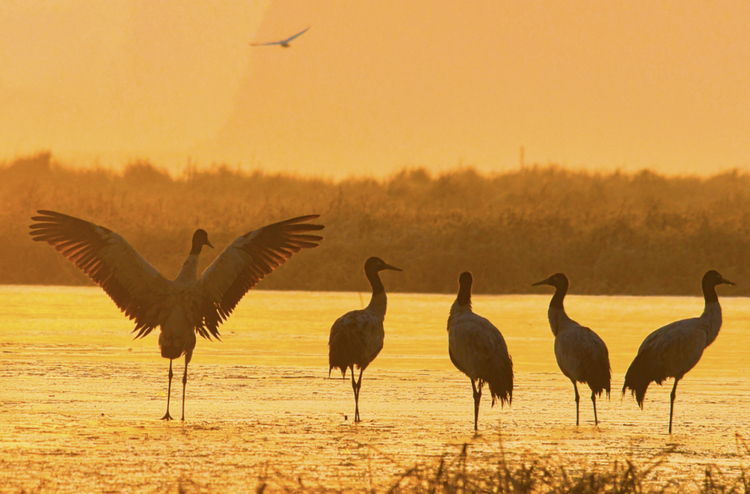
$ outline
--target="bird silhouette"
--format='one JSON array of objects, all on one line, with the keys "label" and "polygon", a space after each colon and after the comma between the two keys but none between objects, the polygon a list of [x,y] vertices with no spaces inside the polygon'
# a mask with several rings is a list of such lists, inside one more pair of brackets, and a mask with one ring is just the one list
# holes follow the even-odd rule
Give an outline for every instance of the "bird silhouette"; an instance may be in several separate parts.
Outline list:
[{"label": "bird silhouette", "polygon": [[455,367],[469,377],[472,384],[474,403],[474,429],[478,431],[478,418],[482,389],[486,382],[489,386],[493,406],[498,398],[502,404],[511,404],[513,388],[513,365],[504,338],[498,329],[488,320],[474,313],[471,304],[471,291],[473,280],[471,272],[463,272],[459,277],[459,289],[457,297],[450,310],[447,326],[449,341],[449,356]]},{"label": "bird silhouette", "polygon": [[562,273],[557,273],[531,286],[550,285],[556,289],[548,309],[548,318],[551,329],[555,337],[555,354],[558,365],[564,375],[570,379],[574,386],[576,406],[576,425],[579,426],[579,403],[580,399],[577,387],[577,382],[587,383],[591,391],[591,398],[593,405],[595,421],[595,425],[599,425],[596,409],[596,396],[600,396],[605,390],[608,398],[610,394],[611,372],[607,347],[601,338],[592,330],[579,324],[568,317],[563,306],[563,301],[569,286],[568,278]]},{"label": "bird silhouette", "polygon": [[279,45],[284,48],[290,48],[290,42],[296,38],[300,36],[309,30],[311,26],[285,39],[278,41],[263,43],[249,43],[253,46],[262,46]]},{"label": "bird silhouette", "polygon": [[147,336],[155,327],[160,327],[159,343],[162,357],[170,359],[167,410],[163,419],[172,420],[169,410],[173,359],[185,356],[183,381],[182,421],[184,417],[187,369],[196,344],[196,333],[207,339],[219,338],[218,326],[227,319],[247,291],[301,249],[317,247],[322,237],[306,233],[323,229],[322,225],[305,223],[319,215],[303,216],[265,226],[240,237],[230,244],[198,278],[197,273],[198,258],[203,246],[212,247],[205,230],[197,229],[192,237],[192,248],[178,276],[173,280],[168,280],[151,265],[120,235],[102,226],[54,211],[39,210],[30,227],[33,240],[47,242],[99,285],[131,320],[135,320],[136,338]]},{"label": "bird silhouette", "polygon": [[622,391],[623,395],[630,389],[640,408],[643,409],[645,394],[651,381],[661,385],[669,376],[675,379],[670,399],[669,434],[672,433],[673,408],[676,395],[677,384],[699,361],[705,348],[709,346],[717,337],[722,323],[722,313],[715,287],[721,284],[735,284],[725,279],[716,270],[710,270],[702,277],[702,289],[705,301],[704,311],[700,317],[681,320],[671,323],[652,332],[641,344],[637,355],[628,369]]},{"label": "bird silhouette", "polygon": [[[361,422],[358,406],[359,393],[361,387],[362,373],[377,356],[383,347],[384,333],[383,323],[387,306],[387,299],[384,288],[378,273],[384,270],[403,271],[398,268],[387,264],[381,259],[377,257],[369,257],[364,264],[364,270],[372,288],[372,294],[370,302],[365,309],[351,311],[345,314],[335,321],[331,328],[329,338],[329,376],[333,368],[339,368],[344,379],[347,369],[351,368],[351,378],[355,401],[355,422]],[[356,383],[354,377],[354,366],[359,367],[359,377]]]}]

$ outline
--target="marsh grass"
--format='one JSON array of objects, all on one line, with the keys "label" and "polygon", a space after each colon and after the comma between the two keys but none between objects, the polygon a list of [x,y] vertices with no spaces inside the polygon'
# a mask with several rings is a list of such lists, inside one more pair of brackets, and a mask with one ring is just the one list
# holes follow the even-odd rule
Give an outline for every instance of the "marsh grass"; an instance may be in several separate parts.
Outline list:
[{"label": "marsh grass", "polygon": [[726,474],[714,465],[705,467],[703,478],[694,479],[669,476],[676,472],[674,465],[669,465],[672,450],[668,449],[655,457],[642,463],[629,459],[616,460],[606,465],[586,464],[571,464],[569,460],[551,455],[544,456],[528,453],[510,460],[501,449],[494,456],[477,458],[470,453],[471,445],[465,443],[457,454],[445,454],[436,462],[420,462],[408,467],[402,467],[402,472],[393,479],[380,485],[374,485],[369,467],[361,485],[332,487],[306,481],[301,477],[294,477],[265,465],[255,490],[257,494],[272,492],[301,493],[306,492],[361,492],[399,494],[541,493],[559,494],[610,493],[669,493],[692,492],[712,494],[747,493],[750,488],[750,480],[743,465],[736,474]]},{"label": "marsh grass", "polygon": [[[360,178],[336,182],[294,176],[244,173],[221,166],[205,171],[189,169],[177,180],[146,161],[130,164],[121,172],[75,169],[56,162],[48,152],[0,165],[0,237],[6,254],[0,259],[0,284],[85,284],[88,280],[47,246],[31,242],[27,230],[36,209],[52,209],[88,219],[118,231],[162,273],[175,277],[184,259],[193,230],[204,227],[217,249],[202,256],[204,266],[237,236],[265,224],[298,215],[318,213],[326,227],[324,241],[318,250],[302,252],[258,287],[268,289],[367,291],[369,287],[361,272],[363,259],[375,254],[404,269],[404,274],[388,280],[390,291],[448,293],[455,291],[457,273],[467,269],[475,273],[477,293],[535,293],[529,284],[556,271],[565,271],[572,280],[571,293],[645,295],[699,295],[699,279],[708,268],[717,269],[730,279],[743,279],[750,275],[750,175],[733,171],[709,177],[665,177],[646,170],[634,174],[573,172],[553,166],[527,168],[486,176],[468,168],[434,176],[421,169],[405,170],[383,181]],[[750,286],[743,284],[732,290],[732,295],[750,295]]]}]

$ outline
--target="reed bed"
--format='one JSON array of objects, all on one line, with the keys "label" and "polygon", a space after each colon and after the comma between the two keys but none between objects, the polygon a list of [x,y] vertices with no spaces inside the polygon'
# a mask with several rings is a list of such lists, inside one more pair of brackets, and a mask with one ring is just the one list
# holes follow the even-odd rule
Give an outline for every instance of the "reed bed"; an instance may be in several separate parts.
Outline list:
[{"label": "reed bed", "polygon": [[[393,494],[477,494],[482,493],[511,494],[623,494],[680,493],[723,494],[746,493],[750,491],[750,476],[743,465],[737,472],[726,473],[714,465],[707,466],[701,478],[689,478],[679,475],[679,466],[670,465],[670,450],[642,463],[628,459],[616,460],[607,465],[585,464],[572,464],[563,458],[527,453],[515,459],[508,459],[501,449],[494,457],[472,457],[469,444],[464,444],[458,454],[446,454],[437,461],[415,463],[387,482],[376,484],[371,471],[363,472],[361,485],[324,485],[313,479],[290,475],[282,469],[263,465],[254,489],[257,494],[278,493],[335,493],[358,492]],[[174,483],[167,492],[211,494],[216,491],[209,486],[185,477]]]},{"label": "reed bed", "polygon": [[[467,168],[434,176],[422,169],[405,170],[383,181],[359,178],[337,182],[287,175],[243,172],[219,165],[205,171],[188,169],[177,179],[148,162],[131,163],[123,171],[75,169],[55,161],[48,152],[0,165],[0,239],[6,254],[0,260],[0,284],[85,284],[87,280],[48,246],[32,243],[27,233],[30,219],[36,209],[51,209],[86,218],[119,232],[164,275],[175,276],[186,254],[192,232],[199,227],[207,230],[216,250],[203,255],[204,266],[235,237],[267,223],[302,214],[321,213],[325,239],[319,249],[301,253],[258,286],[262,289],[330,290],[368,290],[361,268],[365,258],[375,254],[404,269],[403,275],[389,280],[390,291],[447,293],[455,291],[459,271],[474,271],[476,293],[537,293],[529,284],[559,270],[569,274],[572,294],[700,295],[699,279],[707,269],[716,269],[733,281],[745,279],[750,271],[750,175],[735,170],[710,177],[666,177],[647,170],[632,174],[576,172],[553,166],[536,166],[486,176]],[[749,295],[750,286],[741,283],[731,294]]]}]

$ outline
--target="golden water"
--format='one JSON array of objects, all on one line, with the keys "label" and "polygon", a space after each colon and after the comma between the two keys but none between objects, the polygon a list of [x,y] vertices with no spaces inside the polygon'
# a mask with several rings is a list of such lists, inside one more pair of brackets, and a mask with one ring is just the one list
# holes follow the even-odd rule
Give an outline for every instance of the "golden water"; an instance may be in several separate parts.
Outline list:
[{"label": "golden water", "polygon": [[[597,331],[609,347],[613,375],[611,400],[598,400],[599,428],[594,427],[588,388],[581,384],[581,427],[576,427],[572,384],[557,370],[546,312],[550,294],[529,296],[474,296],[474,311],[492,320],[504,335],[514,362],[515,384],[512,408],[491,407],[486,397],[480,409],[480,437],[473,435],[473,404],[469,380],[453,367],[447,355],[446,319],[453,295],[390,294],[384,350],[364,374],[360,403],[362,423],[353,424],[353,396],[349,381],[327,373],[327,339],[330,325],[338,316],[367,302],[368,293],[250,292],[223,327],[221,343],[199,339],[189,372],[185,423],[160,421],[166,407],[167,361],[160,358],[156,334],[134,342],[129,332],[133,327],[99,288],[0,287],[0,492],[102,492],[168,492],[181,486],[211,492],[245,491],[254,488],[263,472],[332,487],[384,485],[415,462],[430,462],[470,441],[471,455],[493,457],[501,448],[512,458],[530,452],[564,459],[568,465],[609,462],[628,457],[644,461],[672,446],[664,472],[677,481],[700,478],[704,465],[714,464],[728,472],[737,471],[747,461],[735,438],[745,434],[750,392],[748,374],[750,299],[722,297],[725,323],[718,338],[677,388],[674,435],[666,435],[671,381],[664,387],[651,385],[642,412],[629,395],[621,399],[622,377],[645,335],[669,321],[699,315],[704,304],[699,297],[567,297],[566,308],[571,317]],[[176,360],[171,415],[180,415],[182,362]]]}]

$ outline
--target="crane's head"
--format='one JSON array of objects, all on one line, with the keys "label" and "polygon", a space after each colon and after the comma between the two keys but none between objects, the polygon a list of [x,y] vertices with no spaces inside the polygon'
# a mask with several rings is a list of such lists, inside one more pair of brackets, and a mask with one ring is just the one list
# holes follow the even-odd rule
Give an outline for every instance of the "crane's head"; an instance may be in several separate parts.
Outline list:
[{"label": "crane's head", "polygon": [[396,267],[390,265],[386,263],[381,259],[377,257],[371,257],[366,260],[364,267],[366,273],[374,273],[386,270],[403,271]]},{"label": "crane's head", "polygon": [[702,286],[710,286],[714,287],[721,284],[735,285],[736,284],[726,279],[718,272],[714,270],[710,270],[706,272],[702,280]]},{"label": "crane's head", "polygon": [[206,245],[213,248],[212,244],[208,240],[207,232],[203,229],[199,229],[195,231],[193,236],[191,254],[199,254],[203,246]]},{"label": "crane's head", "polygon": [[532,284],[532,286],[547,285],[562,289],[567,289],[569,285],[569,281],[565,274],[561,273],[556,273],[541,281]]}]

